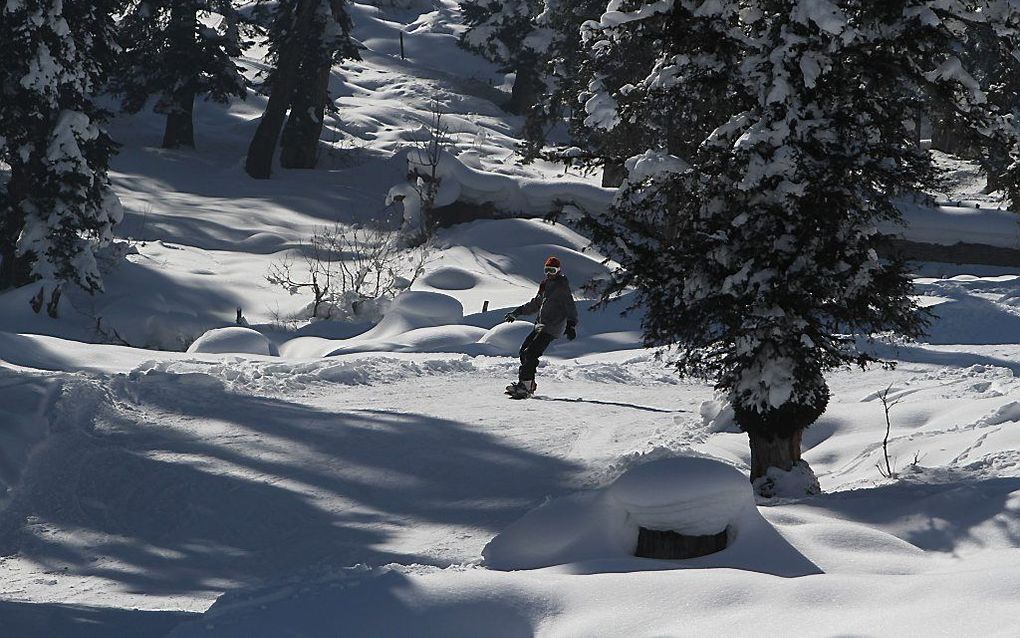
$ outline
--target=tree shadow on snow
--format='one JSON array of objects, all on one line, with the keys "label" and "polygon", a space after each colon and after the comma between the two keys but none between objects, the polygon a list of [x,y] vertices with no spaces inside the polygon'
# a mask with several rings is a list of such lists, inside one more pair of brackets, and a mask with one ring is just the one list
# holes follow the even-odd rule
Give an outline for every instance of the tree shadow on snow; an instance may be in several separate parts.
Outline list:
[{"label": "tree shadow on snow", "polygon": [[[16,551],[46,567],[110,579],[131,592],[208,595],[314,564],[343,565],[401,562],[446,566],[449,558],[396,552],[382,548],[394,535],[426,523],[498,530],[522,515],[546,494],[566,492],[580,468],[568,462],[519,449],[465,424],[439,418],[377,410],[334,413],[283,400],[235,394],[202,375],[163,375],[156,383],[125,381],[133,404],[101,413],[95,433],[79,429],[51,437],[0,528],[0,554]],[[172,415],[174,427],[150,422],[154,410]],[[51,528],[73,531],[64,535],[47,533]],[[201,376],[210,383],[184,382]],[[227,424],[221,435],[211,430]]]},{"label": "tree shadow on snow", "polygon": [[827,494],[803,503],[836,514],[842,518],[889,529],[896,536],[923,550],[953,553],[962,545],[983,546],[990,536],[998,536],[992,541],[1002,545],[1020,547],[1020,523],[1013,494],[1020,491],[1020,478],[991,478],[937,483],[902,482],[873,488]]},{"label": "tree shadow on snow", "polygon": [[689,412],[687,410],[679,409],[672,410],[629,403],[579,398],[569,398],[538,396],[534,396],[535,399],[547,401],[575,403],[584,403],[615,407],[620,407],[643,411],[668,414]]},{"label": "tree shadow on snow", "polygon": [[891,346],[883,344],[872,344],[871,349],[874,355],[882,358],[905,362],[964,368],[976,365],[990,366],[1010,369],[1016,375],[1020,376],[1020,362],[1012,360],[969,352],[948,352],[928,349],[921,346],[911,346],[903,345]]},{"label": "tree shadow on snow", "polygon": [[557,602],[502,583],[504,578],[490,572],[463,572],[462,577],[469,582],[434,595],[421,596],[422,583],[398,571],[385,570],[360,574],[335,573],[330,577],[304,585],[297,595],[280,597],[278,587],[247,592],[236,599],[225,599],[212,607],[206,615],[181,627],[183,634],[204,633],[212,624],[216,637],[247,638],[251,636],[371,636],[376,637],[482,635],[493,638],[529,638],[537,634],[541,619],[557,613]]},{"label": "tree shadow on snow", "polygon": [[144,638],[164,635],[176,626],[186,620],[199,617],[198,613],[132,610],[104,607],[49,603],[35,603],[0,601],[0,624],[5,636],[17,637],[76,638],[107,638],[114,635],[120,638]]}]

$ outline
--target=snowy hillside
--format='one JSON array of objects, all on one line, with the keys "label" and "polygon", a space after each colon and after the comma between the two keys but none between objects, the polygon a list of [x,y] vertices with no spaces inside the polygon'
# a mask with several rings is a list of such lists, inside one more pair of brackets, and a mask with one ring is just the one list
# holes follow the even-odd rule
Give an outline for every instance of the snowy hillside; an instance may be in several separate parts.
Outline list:
[{"label": "snowy hillside", "polygon": [[[611,266],[565,214],[557,224],[542,219],[555,206],[606,207],[614,194],[596,178],[540,161],[523,167],[514,155],[522,120],[501,110],[510,82],[494,66],[457,46],[456,2],[391,1],[351,5],[362,60],[335,67],[329,80],[339,111],[326,119],[324,165],[316,170],[277,170],[271,180],[251,180],[243,171],[244,154],[267,99],[251,91],[243,103],[197,102],[197,151],[158,149],[163,115],[118,115],[110,132],[123,145],[110,173],[126,214],[117,231],[127,258],[104,274],[105,294],[68,293],[57,319],[31,312],[32,285],[0,294],[0,636],[753,636],[793,633],[806,636],[1017,636],[1020,611],[1020,268],[916,263],[913,293],[934,318],[926,339],[877,352],[897,367],[839,371],[828,378],[833,395],[825,414],[804,433],[803,449],[824,493],[755,500],[748,481],[749,442],[709,383],[680,378],[641,341],[641,310],[624,315],[631,294],[595,311],[584,283],[609,276]],[[393,194],[407,194],[407,155],[438,102],[452,131],[446,200],[511,212],[439,229],[418,275],[379,318],[309,322],[310,295],[271,285],[265,275],[324,226],[401,225]],[[509,402],[502,389],[517,376],[517,352],[532,323],[502,323],[505,314],[535,295],[547,256],[558,257],[580,303],[578,338],[554,341],[538,372],[534,399]],[[986,208],[905,206],[904,238],[932,244],[977,243],[1020,249],[1013,213]],[[656,522],[702,535],[726,530],[730,543],[723,551],[683,562],[634,558],[637,526]],[[887,415],[894,478],[883,474]],[[242,60],[252,74],[262,63],[257,48]]]}]

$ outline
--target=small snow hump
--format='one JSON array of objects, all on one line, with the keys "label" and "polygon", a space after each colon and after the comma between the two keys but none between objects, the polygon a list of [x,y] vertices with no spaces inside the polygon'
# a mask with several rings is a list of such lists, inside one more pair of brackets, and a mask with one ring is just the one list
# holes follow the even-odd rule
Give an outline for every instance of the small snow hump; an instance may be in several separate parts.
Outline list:
[{"label": "small snow hump", "polygon": [[266,337],[258,331],[248,328],[237,326],[209,330],[190,345],[186,352],[191,353],[238,354],[249,354],[273,356],[279,355],[276,346]]}]

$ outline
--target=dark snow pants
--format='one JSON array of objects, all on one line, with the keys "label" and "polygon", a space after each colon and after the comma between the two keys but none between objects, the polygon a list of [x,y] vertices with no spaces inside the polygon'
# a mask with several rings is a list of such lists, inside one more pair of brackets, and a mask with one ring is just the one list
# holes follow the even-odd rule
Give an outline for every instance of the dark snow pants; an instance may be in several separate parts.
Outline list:
[{"label": "dark snow pants", "polygon": [[556,337],[540,330],[534,330],[524,341],[520,350],[520,357],[521,365],[519,369],[519,381],[529,381],[534,380],[540,358],[550,344]]}]

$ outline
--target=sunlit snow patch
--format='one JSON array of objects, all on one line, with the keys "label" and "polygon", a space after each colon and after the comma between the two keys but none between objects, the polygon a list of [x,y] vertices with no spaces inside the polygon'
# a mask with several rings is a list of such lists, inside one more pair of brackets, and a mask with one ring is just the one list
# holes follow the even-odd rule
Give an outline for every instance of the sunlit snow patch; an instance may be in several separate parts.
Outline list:
[{"label": "sunlit snow patch", "polygon": [[209,330],[191,344],[188,349],[187,353],[227,353],[269,355],[279,355],[276,346],[267,338],[256,330],[238,326]]}]

